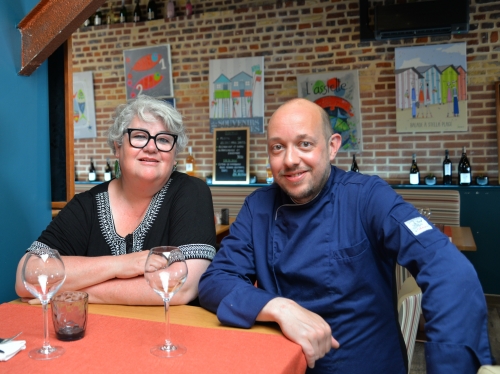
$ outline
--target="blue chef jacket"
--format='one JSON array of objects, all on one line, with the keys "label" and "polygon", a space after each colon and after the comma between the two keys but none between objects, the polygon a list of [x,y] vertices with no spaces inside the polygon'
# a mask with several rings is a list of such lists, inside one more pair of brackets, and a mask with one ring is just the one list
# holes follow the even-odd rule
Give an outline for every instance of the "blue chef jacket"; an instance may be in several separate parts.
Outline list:
[{"label": "blue chef jacket", "polygon": [[473,266],[442,233],[422,217],[411,204],[407,203],[380,178],[344,171],[332,166],[330,178],[318,196],[306,204],[296,205],[276,184],[259,189],[249,195],[216,256],[199,282],[200,305],[216,313],[221,323],[247,328],[252,326],[262,308],[272,299],[279,296],[294,300],[305,308],[322,316],[331,325],[332,335],[340,342],[340,348],[329,352],[310,372],[325,373],[407,373],[407,357],[396,310],[395,274],[396,261],[412,273],[423,292],[422,308],[426,322],[425,330],[427,335],[426,354],[428,373],[476,373],[479,365],[492,363],[487,330],[487,311],[484,295]]}]

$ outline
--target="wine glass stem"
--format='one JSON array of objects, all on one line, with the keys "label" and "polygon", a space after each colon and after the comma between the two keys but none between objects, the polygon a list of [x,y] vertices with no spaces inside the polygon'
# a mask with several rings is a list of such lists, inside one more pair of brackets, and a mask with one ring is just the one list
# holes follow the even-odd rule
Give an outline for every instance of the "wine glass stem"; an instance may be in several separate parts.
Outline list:
[{"label": "wine glass stem", "polygon": [[44,337],[43,350],[47,351],[47,350],[51,348],[49,342],[48,322],[48,302],[44,301],[46,302],[42,302],[43,313],[44,323]]},{"label": "wine glass stem", "polygon": [[165,342],[166,346],[170,346],[171,344],[170,335],[170,331],[169,312],[169,301],[168,299],[164,299],[164,308],[165,314],[166,334],[166,338]]}]

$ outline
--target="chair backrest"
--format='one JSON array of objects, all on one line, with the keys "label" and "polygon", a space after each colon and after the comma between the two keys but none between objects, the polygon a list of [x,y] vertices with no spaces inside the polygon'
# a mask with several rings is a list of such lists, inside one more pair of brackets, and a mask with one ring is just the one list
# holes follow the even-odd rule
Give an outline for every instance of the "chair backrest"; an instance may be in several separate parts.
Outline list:
[{"label": "chair backrest", "polygon": [[420,319],[421,309],[421,301],[422,293],[415,281],[413,277],[409,277],[404,282],[398,294],[398,305],[399,321],[401,328],[407,351],[408,361],[408,372],[410,372],[412,358],[414,350],[416,337]]},{"label": "chair backrest", "polygon": [[394,191],[401,195],[405,201],[409,202],[417,208],[422,208],[427,207],[431,209],[431,213],[430,221],[436,224],[441,224],[455,226],[460,226],[460,196],[459,192],[454,190],[424,189],[394,189]]}]

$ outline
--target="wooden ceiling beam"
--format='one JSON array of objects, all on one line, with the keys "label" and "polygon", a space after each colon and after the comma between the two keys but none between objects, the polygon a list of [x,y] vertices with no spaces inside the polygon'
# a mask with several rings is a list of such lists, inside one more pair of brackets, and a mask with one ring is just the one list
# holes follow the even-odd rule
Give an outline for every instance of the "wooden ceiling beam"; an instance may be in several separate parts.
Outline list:
[{"label": "wooden ceiling beam", "polygon": [[28,76],[32,74],[54,51],[67,40],[77,28],[83,24],[106,0],[41,0],[26,16],[18,25],[21,35],[21,69],[18,75]]}]

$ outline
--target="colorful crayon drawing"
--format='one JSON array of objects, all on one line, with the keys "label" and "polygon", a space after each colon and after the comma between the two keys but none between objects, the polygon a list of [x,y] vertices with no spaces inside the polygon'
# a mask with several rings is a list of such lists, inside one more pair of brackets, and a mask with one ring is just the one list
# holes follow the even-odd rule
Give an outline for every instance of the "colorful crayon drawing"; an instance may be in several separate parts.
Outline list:
[{"label": "colorful crayon drawing", "polygon": [[170,45],[161,45],[159,46],[147,47],[128,50],[124,51],[124,63],[126,81],[127,99],[132,99],[143,93],[159,98],[167,98],[173,96],[173,88],[170,55]]},{"label": "colorful crayon drawing", "polygon": [[96,128],[94,104],[94,90],[92,72],[85,72],[83,73],[73,73],[73,109],[74,131],[74,139],[85,138],[96,138]]},{"label": "colorful crayon drawing", "polygon": [[[451,44],[400,48],[395,48],[396,108],[397,132],[424,132],[447,131],[467,131],[467,94],[466,43],[455,43]],[[411,92],[411,97],[406,93]]]},{"label": "colorful crayon drawing", "polygon": [[361,150],[361,127],[360,112],[358,71],[349,71],[347,72],[336,72],[299,76],[297,77],[298,91],[298,96],[305,98],[316,103],[326,111],[330,119],[330,123],[334,132],[340,134],[342,138],[341,151]]},{"label": "colorful crayon drawing", "polygon": [[212,132],[214,128],[225,127],[249,127],[252,133],[263,133],[263,117],[264,113],[263,92],[263,57],[257,57],[255,58],[214,60],[210,60],[210,127]]},{"label": "colorful crayon drawing", "polygon": [[145,55],[138,60],[136,62],[132,67],[132,70],[139,71],[146,71],[151,69],[155,67],[160,61],[164,64],[164,62],[161,55],[157,53],[151,53],[146,55]]},{"label": "colorful crayon drawing", "polygon": [[164,77],[158,72],[155,73],[145,76],[138,81],[134,84],[131,78],[128,82],[129,85],[134,85],[134,89],[131,93],[131,97],[134,98],[139,95],[145,91],[148,91],[160,84]]},{"label": "colorful crayon drawing", "polygon": [[77,91],[75,100],[78,108],[79,110],[80,115],[78,120],[81,120],[86,119],[85,114],[85,103],[86,105],[85,95],[84,91],[81,88]]}]

